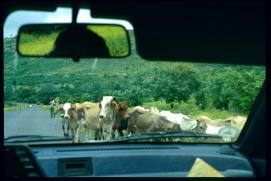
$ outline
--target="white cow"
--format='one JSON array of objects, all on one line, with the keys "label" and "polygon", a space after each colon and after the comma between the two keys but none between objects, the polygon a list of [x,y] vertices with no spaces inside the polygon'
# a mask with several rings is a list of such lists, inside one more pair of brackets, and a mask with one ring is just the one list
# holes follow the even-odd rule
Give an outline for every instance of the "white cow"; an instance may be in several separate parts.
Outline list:
[{"label": "white cow", "polygon": [[154,113],[159,114],[159,110],[155,107],[151,107],[147,109],[144,109],[146,108],[139,106],[137,106],[133,108],[133,111],[137,110],[135,111],[146,112],[150,112]]},{"label": "white cow", "polygon": [[103,96],[103,98],[101,102],[100,103],[99,123],[102,128],[102,135],[103,139],[108,140],[112,138],[112,129],[115,122],[116,116],[117,102],[116,104],[115,100],[113,96]]},{"label": "white cow", "polygon": [[169,111],[161,111],[159,114],[167,118],[170,122],[180,125],[181,130],[188,131],[190,131],[196,128],[198,123],[196,120],[193,120],[187,116],[183,114],[179,113],[178,114],[172,113]]},{"label": "white cow", "polygon": [[207,124],[207,126],[206,133],[209,134],[218,135],[219,131],[226,126],[213,126],[209,124]]}]

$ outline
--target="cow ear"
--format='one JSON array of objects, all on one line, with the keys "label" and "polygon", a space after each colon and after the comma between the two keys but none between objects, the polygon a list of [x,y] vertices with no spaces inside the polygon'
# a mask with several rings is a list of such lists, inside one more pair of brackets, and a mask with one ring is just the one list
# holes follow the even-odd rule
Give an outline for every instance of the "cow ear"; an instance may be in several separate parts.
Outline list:
[{"label": "cow ear", "polygon": [[58,106],[58,110],[63,110],[63,106],[65,105],[61,104]]},{"label": "cow ear", "polygon": [[112,109],[113,108],[116,108],[117,106],[117,104],[114,100],[111,104]]},{"label": "cow ear", "polygon": [[229,123],[233,122],[232,121],[228,119],[223,122]]},{"label": "cow ear", "polygon": [[76,104],[71,104],[71,106],[70,110],[76,110],[76,106],[77,108]]},{"label": "cow ear", "polygon": [[87,111],[88,110],[91,108],[89,105],[85,105],[84,107]]},{"label": "cow ear", "polygon": [[78,103],[75,103],[71,105],[71,108],[76,110],[80,110],[83,106],[82,105]]}]

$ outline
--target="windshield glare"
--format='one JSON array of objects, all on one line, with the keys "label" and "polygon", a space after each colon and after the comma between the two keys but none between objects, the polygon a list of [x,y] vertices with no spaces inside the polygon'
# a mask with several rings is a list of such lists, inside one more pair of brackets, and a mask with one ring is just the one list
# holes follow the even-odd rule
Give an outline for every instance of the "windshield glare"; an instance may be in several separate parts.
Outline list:
[{"label": "windshield glare", "polygon": [[[16,43],[16,36],[4,36],[4,137],[29,135],[24,139],[31,139],[30,135],[43,136],[52,136],[70,138],[71,142],[100,142],[125,138],[151,133],[146,141],[187,142],[235,142],[243,129],[255,99],[265,79],[265,66],[252,66],[220,64],[187,63],[179,60],[175,62],[155,61],[146,61],[138,56],[135,47],[135,39],[132,27],[128,30],[132,50],[131,55],[126,58],[116,59],[104,59],[100,58],[82,59],[77,63],[69,59],[53,58],[31,58],[19,56],[15,51]],[[188,135],[174,134],[174,137],[170,134],[160,139],[162,132],[167,133],[171,132],[192,133]],[[211,137],[215,135],[223,139]],[[206,135],[201,137],[196,135]]]}]

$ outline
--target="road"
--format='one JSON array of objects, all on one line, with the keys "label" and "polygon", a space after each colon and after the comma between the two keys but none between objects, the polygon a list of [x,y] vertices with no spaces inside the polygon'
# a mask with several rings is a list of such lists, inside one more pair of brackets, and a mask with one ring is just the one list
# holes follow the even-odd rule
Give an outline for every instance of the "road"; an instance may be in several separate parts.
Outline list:
[{"label": "road", "polygon": [[19,135],[32,135],[53,136],[63,136],[63,132],[61,124],[61,122],[55,118],[51,118],[50,116],[50,112],[42,109],[38,106],[33,104],[32,108],[28,108],[23,110],[5,111],[4,114],[4,137]]}]

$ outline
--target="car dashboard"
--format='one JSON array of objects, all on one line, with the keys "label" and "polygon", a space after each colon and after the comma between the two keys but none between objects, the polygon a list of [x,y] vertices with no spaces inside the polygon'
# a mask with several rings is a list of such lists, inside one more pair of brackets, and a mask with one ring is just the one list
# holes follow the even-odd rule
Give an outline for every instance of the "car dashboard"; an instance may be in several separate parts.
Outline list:
[{"label": "car dashboard", "polygon": [[[5,173],[9,176],[27,176],[64,177],[74,176],[95,177],[187,177],[188,174],[197,158],[201,159],[217,170],[225,177],[254,177],[253,168],[245,156],[244,156],[228,145],[218,144],[110,144],[102,145],[98,144],[74,145],[69,144],[47,145],[5,145],[5,168],[10,171]],[[13,160],[16,156],[17,162]]]}]

